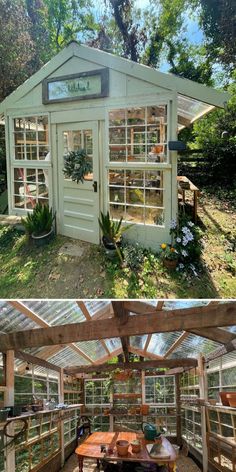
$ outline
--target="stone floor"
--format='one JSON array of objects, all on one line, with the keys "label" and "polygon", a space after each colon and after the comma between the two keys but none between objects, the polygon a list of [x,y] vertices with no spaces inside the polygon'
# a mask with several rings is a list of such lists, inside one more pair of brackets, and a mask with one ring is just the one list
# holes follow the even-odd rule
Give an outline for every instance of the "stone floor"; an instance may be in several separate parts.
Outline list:
[{"label": "stone floor", "polygon": [[[201,472],[201,469],[196,465],[192,459],[180,455],[177,461],[178,471],[179,472]],[[62,472],[79,472],[79,469],[77,463],[77,458],[74,453],[68,460],[65,465],[61,471]],[[94,460],[86,459],[84,462],[84,472],[97,472],[96,466],[96,462]]]}]

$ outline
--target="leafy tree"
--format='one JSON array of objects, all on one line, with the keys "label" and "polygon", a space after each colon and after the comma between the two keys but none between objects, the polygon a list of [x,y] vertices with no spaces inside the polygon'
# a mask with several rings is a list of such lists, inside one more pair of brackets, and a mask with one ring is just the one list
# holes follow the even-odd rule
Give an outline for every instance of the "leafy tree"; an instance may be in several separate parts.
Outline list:
[{"label": "leafy tree", "polygon": [[175,44],[170,44],[167,59],[171,66],[169,72],[173,73],[179,76],[201,83],[211,86],[213,85],[212,72],[212,64],[210,60],[206,56],[206,50],[204,46],[190,45],[185,39],[181,42],[179,41]]},{"label": "leafy tree", "polygon": [[190,3],[194,8],[196,4],[200,6],[200,24],[203,29],[207,39],[207,48],[209,55],[213,60],[222,63],[231,73],[236,65],[236,4],[235,0],[190,0]]},{"label": "leafy tree", "polygon": [[[203,149],[203,155],[207,160],[206,173],[220,184],[224,183],[225,181],[233,183],[236,179],[236,86],[235,83],[229,86],[229,92],[231,93],[231,97],[225,109],[218,109],[205,116],[194,124],[193,130],[195,138],[195,143],[192,147]],[[236,73],[234,73],[233,78],[236,78]]]},{"label": "leafy tree", "polygon": [[28,16],[30,19],[29,29],[29,33],[34,45],[34,53],[31,59],[31,66],[33,71],[37,71],[40,67],[50,59],[52,55],[50,44],[49,33],[46,26],[47,10],[46,6],[43,0],[25,0],[26,9]]},{"label": "leafy tree", "polygon": [[29,33],[30,25],[30,21],[26,14],[23,0],[0,0],[0,68],[1,72],[0,91],[0,102],[28,77],[32,71],[30,63],[34,53],[34,45]]}]

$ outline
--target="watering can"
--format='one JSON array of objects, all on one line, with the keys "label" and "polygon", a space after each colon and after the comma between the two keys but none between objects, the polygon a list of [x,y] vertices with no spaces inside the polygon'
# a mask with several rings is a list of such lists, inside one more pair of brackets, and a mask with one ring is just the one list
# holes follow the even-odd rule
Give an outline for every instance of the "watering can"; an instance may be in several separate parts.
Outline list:
[{"label": "watering can", "polygon": [[161,433],[160,433],[154,425],[144,422],[142,424],[142,430],[144,434],[145,439],[147,440],[151,440],[151,441],[155,439],[160,436]]}]

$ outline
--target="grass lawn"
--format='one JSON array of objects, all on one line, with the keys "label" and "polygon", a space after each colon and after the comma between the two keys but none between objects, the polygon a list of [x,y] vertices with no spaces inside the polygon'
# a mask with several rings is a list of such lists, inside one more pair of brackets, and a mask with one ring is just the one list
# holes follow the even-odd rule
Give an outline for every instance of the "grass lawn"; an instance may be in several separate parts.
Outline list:
[{"label": "grass lawn", "polygon": [[171,272],[163,268],[161,261],[153,254],[146,255],[140,267],[136,270],[126,267],[121,268],[118,263],[107,261],[102,248],[60,236],[43,249],[35,248],[27,243],[26,237],[13,228],[4,226],[0,228],[0,298],[236,298],[236,215],[233,192],[216,192],[204,190],[201,195],[199,209],[199,225],[202,232],[203,250],[201,264],[197,277],[182,277],[177,271]]}]

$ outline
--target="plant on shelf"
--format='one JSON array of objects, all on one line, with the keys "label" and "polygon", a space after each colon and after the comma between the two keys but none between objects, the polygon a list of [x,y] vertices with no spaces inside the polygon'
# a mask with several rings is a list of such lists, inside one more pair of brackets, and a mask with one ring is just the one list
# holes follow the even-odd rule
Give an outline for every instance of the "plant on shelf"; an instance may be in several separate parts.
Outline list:
[{"label": "plant on shelf", "polygon": [[123,261],[122,254],[120,248],[122,234],[134,225],[122,225],[123,218],[120,218],[120,220],[113,220],[110,216],[109,211],[104,215],[101,211],[101,215],[98,219],[99,225],[101,229],[103,234],[102,238],[103,244],[109,255],[109,252],[109,251],[116,252],[122,263]]},{"label": "plant on shelf", "polygon": [[175,247],[172,246],[165,243],[162,243],[160,247],[161,247],[161,252],[160,257],[163,262],[163,265],[167,268],[171,269],[175,269],[177,266],[178,260],[178,256],[179,258],[178,252]]},{"label": "plant on shelf", "polygon": [[55,212],[53,215],[52,207],[50,210],[48,205],[43,205],[39,201],[35,206],[32,213],[28,213],[26,217],[21,219],[22,224],[25,228],[26,232],[34,241],[36,245],[43,245],[49,241],[53,233],[53,224],[55,217]]},{"label": "plant on shelf", "polygon": [[79,182],[83,183],[85,176],[93,171],[93,168],[91,159],[86,152],[85,149],[80,149],[76,151],[71,151],[67,153],[64,157],[64,167],[63,171],[66,177],[68,177],[77,182],[77,185]]}]

